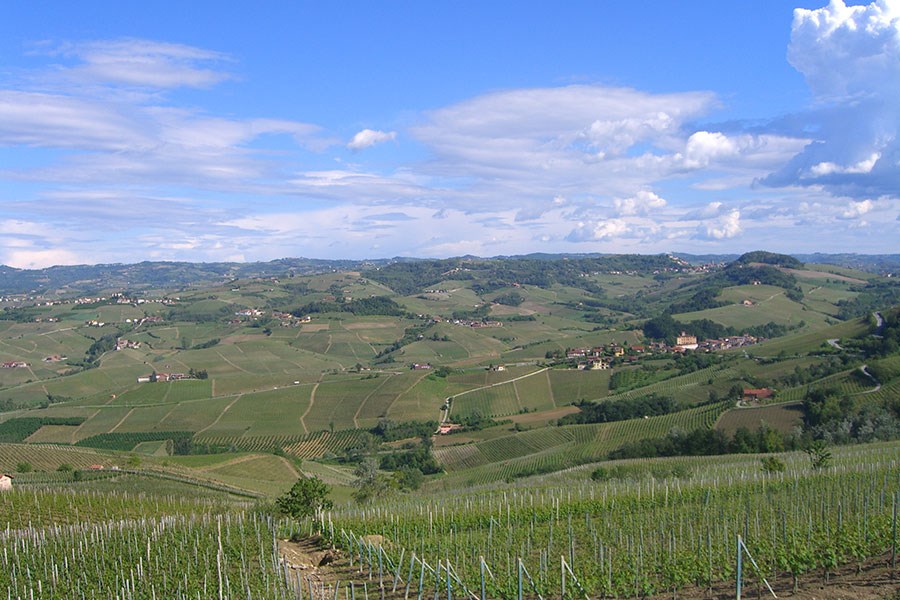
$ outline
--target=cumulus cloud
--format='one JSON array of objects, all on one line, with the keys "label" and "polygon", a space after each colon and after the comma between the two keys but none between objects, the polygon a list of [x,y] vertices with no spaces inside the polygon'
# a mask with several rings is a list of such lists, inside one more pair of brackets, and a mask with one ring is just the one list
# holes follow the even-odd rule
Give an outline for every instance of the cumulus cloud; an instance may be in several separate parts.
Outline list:
[{"label": "cumulus cloud", "polygon": [[354,135],[351,141],[347,144],[347,148],[354,150],[359,150],[371,147],[375,145],[396,139],[397,135],[394,131],[389,132],[367,129],[363,129]]},{"label": "cumulus cloud", "polygon": [[567,235],[566,240],[573,242],[579,242],[600,241],[612,239],[626,235],[630,231],[626,221],[621,219],[610,219],[596,222],[581,222]]},{"label": "cumulus cloud", "polygon": [[623,199],[618,198],[614,199],[614,206],[618,213],[623,216],[634,215],[645,215],[651,213],[656,209],[665,208],[667,201],[651,191],[645,190],[641,190],[635,196]]},{"label": "cumulus cloud", "polygon": [[845,219],[853,219],[861,217],[872,210],[873,206],[872,201],[867,199],[859,202],[850,201],[841,215]]},{"label": "cumulus cloud", "polygon": [[837,196],[844,195],[859,197],[887,195],[895,197],[900,186],[900,103],[896,102],[900,94],[900,5],[894,0],[878,0],[867,5],[848,6],[841,0],[832,0],[826,7],[815,10],[795,9],[788,57],[792,65],[803,74],[821,108],[801,116],[806,130],[815,132],[810,143],[789,162],[760,181],[767,186],[817,186]]},{"label": "cumulus cloud", "polygon": [[814,10],[795,9],[788,55],[789,62],[805,76],[808,83],[816,94],[824,98],[837,98],[890,90],[900,91],[900,7],[895,0],[878,0],[867,5],[846,6],[843,0],[832,0],[827,7]]},{"label": "cumulus cloud", "polygon": [[7,251],[2,259],[3,264],[20,269],[41,269],[53,266],[62,265],[70,265],[85,264],[85,261],[69,250],[56,248],[57,249],[14,249]]},{"label": "cumulus cloud", "polygon": [[735,237],[742,231],[741,224],[741,215],[740,211],[736,209],[732,209],[719,217],[702,225],[699,232],[701,237],[706,239],[717,240],[727,239]]}]

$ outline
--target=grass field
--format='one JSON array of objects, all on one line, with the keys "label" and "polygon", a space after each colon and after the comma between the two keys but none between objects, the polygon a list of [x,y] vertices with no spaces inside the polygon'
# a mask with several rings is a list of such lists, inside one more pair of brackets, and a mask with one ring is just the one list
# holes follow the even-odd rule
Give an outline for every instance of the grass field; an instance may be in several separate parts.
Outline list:
[{"label": "grass field", "polygon": [[722,414],[716,424],[716,428],[732,436],[739,428],[743,427],[751,431],[755,431],[760,427],[765,425],[782,433],[789,434],[794,432],[796,428],[802,425],[803,419],[803,409],[801,403],[790,403],[748,408],[733,408]]}]

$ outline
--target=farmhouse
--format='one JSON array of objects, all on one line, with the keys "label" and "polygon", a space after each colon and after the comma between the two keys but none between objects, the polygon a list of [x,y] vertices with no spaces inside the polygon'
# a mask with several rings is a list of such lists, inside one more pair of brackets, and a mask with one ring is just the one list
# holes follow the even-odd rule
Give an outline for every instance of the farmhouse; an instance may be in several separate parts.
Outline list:
[{"label": "farmhouse", "polygon": [[2,363],[2,368],[28,368],[28,363],[21,361],[9,361]]},{"label": "farmhouse", "polygon": [[116,351],[120,351],[124,349],[139,349],[141,346],[141,342],[137,341],[132,341],[122,338],[117,338]]},{"label": "farmhouse", "polygon": [[580,362],[577,367],[582,370],[602,370],[609,369],[610,367],[609,363],[601,359],[591,359],[584,362]]},{"label": "farmhouse", "polygon": [[445,423],[439,425],[438,434],[442,435],[446,435],[451,433],[454,431],[462,429],[463,426],[461,424]]},{"label": "farmhouse", "polygon": [[8,475],[0,473],[0,491],[12,490],[12,477]]},{"label": "farmhouse", "polygon": [[746,387],[743,391],[743,399],[746,401],[755,401],[761,399],[769,398],[774,395],[774,391],[768,388],[752,389]]}]

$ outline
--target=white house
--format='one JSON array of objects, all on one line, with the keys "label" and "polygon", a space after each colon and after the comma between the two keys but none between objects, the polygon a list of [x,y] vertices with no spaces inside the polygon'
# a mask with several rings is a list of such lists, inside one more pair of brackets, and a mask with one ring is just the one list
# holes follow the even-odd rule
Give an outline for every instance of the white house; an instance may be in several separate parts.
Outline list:
[{"label": "white house", "polygon": [[12,488],[12,478],[8,475],[4,474],[0,474],[0,491],[11,490]]}]

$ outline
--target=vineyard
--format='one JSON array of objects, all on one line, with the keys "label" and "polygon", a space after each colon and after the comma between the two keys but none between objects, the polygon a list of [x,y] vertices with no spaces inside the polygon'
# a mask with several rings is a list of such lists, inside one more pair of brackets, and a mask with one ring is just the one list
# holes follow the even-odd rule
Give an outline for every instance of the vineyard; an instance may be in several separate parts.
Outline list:
[{"label": "vineyard", "polygon": [[[136,512],[133,518],[93,524],[85,523],[10,530],[1,536],[0,589],[5,588],[7,597],[69,600],[73,598],[115,598],[144,599],[167,598],[182,600],[213,597],[245,600],[285,597],[286,585],[278,575],[272,528],[264,520],[239,513],[215,514],[201,506],[191,507],[200,512],[156,517],[147,516],[160,513],[151,507],[142,506],[147,512]],[[78,509],[70,503],[60,507],[60,514],[76,513]],[[41,501],[53,499],[41,494]]]},{"label": "vineyard", "polygon": [[[398,573],[419,575],[421,561],[432,567],[427,577],[412,583],[429,591],[452,587],[477,591],[484,585],[490,598],[515,598],[522,584],[527,596],[561,597],[560,556],[571,567],[570,593],[580,596],[634,598],[681,589],[692,584],[702,590],[720,582],[734,581],[736,536],[740,535],[761,570],[744,570],[746,583],[754,583],[764,577],[780,592],[791,589],[799,576],[816,571],[824,582],[840,565],[857,564],[895,549],[896,503],[899,492],[895,450],[880,460],[874,451],[863,467],[851,465],[834,468],[826,472],[811,472],[796,461],[784,476],[768,476],[745,469],[737,475],[690,481],[648,479],[628,482],[535,489],[517,488],[478,495],[444,496],[428,501],[334,512],[330,526],[334,541],[349,551],[358,553],[361,536],[376,534],[387,540],[385,550]],[[576,579],[584,592],[579,594],[573,586]]]},{"label": "vineyard", "polygon": [[356,429],[332,432],[326,431],[317,431],[309,434],[291,435],[245,436],[198,435],[194,441],[200,444],[224,448],[234,448],[242,451],[255,452],[270,452],[276,449],[282,449],[289,454],[304,459],[320,458],[329,455],[336,455],[360,441],[365,431]]},{"label": "vineyard", "polygon": [[[439,462],[451,473],[458,471],[466,484],[480,484],[499,479],[508,479],[553,471],[603,459],[612,451],[627,443],[665,435],[674,428],[686,431],[710,427],[727,406],[724,402],[660,416],[616,422],[585,425],[573,425],[537,429],[473,444],[435,448],[434,453]],[[450,487],[455,480],[452,476],[441,483]]]}]

